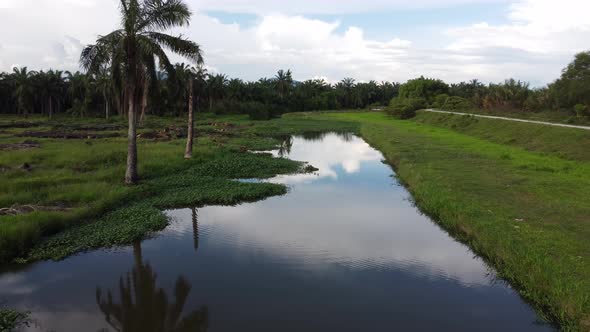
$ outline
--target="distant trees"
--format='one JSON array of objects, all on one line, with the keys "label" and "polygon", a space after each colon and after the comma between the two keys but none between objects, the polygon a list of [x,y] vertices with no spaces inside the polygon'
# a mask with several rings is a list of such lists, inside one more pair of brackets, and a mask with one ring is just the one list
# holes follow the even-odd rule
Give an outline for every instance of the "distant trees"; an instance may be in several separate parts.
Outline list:
[{"label": "distant trees", "polygon": [[12,77],[14,84],[14,90],[13,94],[16,99],[17,110],[18,114],[26,116],[31,112],[34,103],[33,99],[34,93],[34,87],[33,76],[36,75],[36,72],[28,71],[27,66],[22,68],[14,68]]},{"label": "distant trees", "polygon": [[588,52],[583,52],[576,55],[574,60],[563,70],[561,77],[549,86],[550,93],[554,100],[556,106],[563,108],[568,108],[573,107],[578,104],[588,106],[590,105],[590,51]]},{"label": "distant trees", "polygon": [[399,98],[420,99],[424,99],[427,103],[432,103],[437,95],[443,94],[447,94],[449,91],[449,86],[441,80],[421,77],[416,79],[410,80],[401,86],[399,90]]},{"label": "distant trees", "polygon": [[[533,88],[526,82],[510,78],[503,82],[484,84],[478,80],[449,84],[437,79],[421,77],[410,80],[403,84],[392,82],[359,82],[352,78],[346,78],[333,84],[321,79],[297,81],[290,70],[280,70],[270,78],[262,78],[256,81],[246,81],[221,74],[201,72],[201,77],[193,82],[193,108],[221,114],[235,113],[248,114],[257,119],[267,119],[284,112],[370,108],[394,105],[407,107],[420,105],[448,110],[468,111],[472,109],[483,109],[500,112],[562,110],[577,116],[590,116],[590,52],[582,52],[564,69],[560,78],[546,87]],[[49,115],[66,112],[77,116],[98,115],[106,117],[115,114],[122,116],[129,114],[130,97],[139,113],[184,116],[188,109],[188,80],[181,78],[185,69],[193,66],[180,64],[174,65],[159,59],[160,52],[171,40],[166,39],[152,54],[153,59],[148,62],[149,56],[144,57],[138,65],[135,93],[129,93],[125,62],[120,59],[124,53],[112,51],[107,44],[100,46],[109,55],[97,71],[64,73],[54,70],[36,72],[23,68],[17,68],[11,73],[0,73],[0,112],[12,114],[42,114]],[[186,55],[184,46],[176,45],[174,49]],[[146,33],[149,38],[166,38]],[[111,61],[116,54],[119,60]]]}]

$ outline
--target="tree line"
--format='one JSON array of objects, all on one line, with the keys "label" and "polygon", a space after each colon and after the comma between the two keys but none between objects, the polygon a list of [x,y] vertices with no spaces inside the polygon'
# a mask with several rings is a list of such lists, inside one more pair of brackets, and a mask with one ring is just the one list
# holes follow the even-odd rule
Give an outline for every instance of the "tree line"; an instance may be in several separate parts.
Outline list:
[{"label": "tree line", "polygon": [[[395,82],[357,82],[351,78],[346,78],[336,84],[331,84],[322,79],[295,81],[290,70],[279,70],[273,78],[262,78],[257,81],[246,81],[221,74],[208,73],[203,66],[180,63],[166,64],[169,68],[153,70],[149,75],[141,76],[138,89],[140,124],[147,114],[179,116],[186,113],[188,97],[192,91],[194,109],[220,114],[235,113],[246,113],[255,118],[268,118],[279,113],[324,110],[355,109],[382,107],[392,104],[413,104],[417,107],[432,107],[462,110],[473,108],[501,111],[525,111],[568,110],[579,115],[586,115],[590,102],[590,52],[584,52],[577,55],[572,63],[564,69],[561,77],[547,86],[540,88],[531,88],[528,82],[512,79],[499,83],[484,84],[476,79],[466,82],[448,84],[440,80],[421,77],[402,84]],[[42,114],[51,117],[55,114],[65,113],[75,116],[126,116],[128,104],[125,100],[125,88],[121,75],[115,75],[113,67],[105,65],[87,73],[54,70],[44,71],[29,71],[26,67],[13,69],[13,73],[0,73],[0,113],[25,115]],[[194,83],[189,87],[189,81]]]},{"label": "tree line", "polygon": [[463,82],[449,85],[441,80],[422,77],[408,81],[400,86],[398,95],[391,100],[388,109],[390,113],[399,118],[409,118],[415,115],[416,110],[428,107],[457,111],[468,111],[474,109],[480,109],[509,112],[567,111],[579,117],[590,116],[590,52],[583,52],[576,55],[574,59],[567,67],[563,69],[561,77],[544,87],[538,88],[531,88],[529,83],[513,79],[508,79],[501,83],[491,83],[487,85],[475,79],[468,82]]}]

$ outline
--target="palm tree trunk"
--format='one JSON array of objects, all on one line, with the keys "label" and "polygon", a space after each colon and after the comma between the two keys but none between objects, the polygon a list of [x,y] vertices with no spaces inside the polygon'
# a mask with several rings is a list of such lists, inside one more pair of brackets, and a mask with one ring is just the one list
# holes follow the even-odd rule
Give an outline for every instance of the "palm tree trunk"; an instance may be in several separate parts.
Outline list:
[{"label": "palm tree trunk", "polygon": [[103,95],[105,104],[105,117],[108,121],[109,117],[109,106],[110,108],[108,97],[107,99],[106,91]]},{"label": "palm tree trunk", "polygon": [[141,127],[143,127],[148,103],[149,83],[147,79],[145,79],[144,82],[143,91],[141,115],[140,114],[139,125]]},{"label": "palm tree trunk", "polygon": [[137,146],[136,123],[135,100],[134,95],[135,87],[131,86],[127,91],[128,105],[128,142],[127,161],[127,165],[125,179],[125,184],[134,184],[138,181],[137,162]]},{"label": "palm tree trunk", "polygon": [[193,81],[191,78],[189,81],[189,98],[188,113],[189,111],[188,118],[188,124],[187,141],[184,158],[187,159],[191,159],[192,157],[193,146],[194,132],[194,125],[193,102]]},{"label": "palm tree trunk", "polygon": [[209,112],[212,112],[213,101],[212,97],[209,97]]},{"label": "palm tree trunk", "polygon": [[53,98],[49,97],[49,119],[52,119],[53,115],[52,99]]}]

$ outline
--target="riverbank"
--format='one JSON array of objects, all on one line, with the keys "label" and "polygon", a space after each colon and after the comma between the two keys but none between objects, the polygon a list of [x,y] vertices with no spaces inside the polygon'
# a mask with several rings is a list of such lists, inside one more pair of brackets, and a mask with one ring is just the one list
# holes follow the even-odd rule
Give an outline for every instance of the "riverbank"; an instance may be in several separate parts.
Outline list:
[{"label": "riverbank", "polygon": [[360,122],[360,134],[371,144],[382,152],[412,193],[417,205],[456,237],[466,243],[495,267],[501,276],[516,286],[522,295],[550,319],[558,323],[566,330],[590,330],[590,324],[590,244],[590,227],[588,223],[590,214],[590,152],[582,148],[590,135],[584,131],[570,133],[566,128],[539,128],[534,124],[495,122],[500,120],[475,120],[488,122],[481,125],[473,124],[462,127],[450,122],[473,122],[473,118],[443,119],[437,114],[422,115],[411,121],[394,120],[381,113],[293,115],[310,119],[328,119]]}]

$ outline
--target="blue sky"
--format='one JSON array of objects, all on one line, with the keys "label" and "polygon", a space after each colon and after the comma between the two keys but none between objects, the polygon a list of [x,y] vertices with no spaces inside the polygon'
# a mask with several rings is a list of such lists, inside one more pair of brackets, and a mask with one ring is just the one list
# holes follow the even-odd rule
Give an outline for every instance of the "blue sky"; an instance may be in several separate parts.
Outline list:
[{"label": "blue sky", "polygon": [[[324,14],[311,14],[306,17],[325,21],[342,23],[335,32],[344,33],[347,27],[354,26],[362,28],[367,38],[385,41],[398,37],[406,39],[418,40],[422,43],[437,43],[437,39],[422,38],[426,35],[435,35],[438,31],[460,25],[466,25],[484,22],[497,25],[508,23],[507,15],[509,11],[508,4],[504,3],[480,3],[457,6],[438,8],[392,10],[372,12],[349,13],[336,15]],[[259,16],[252,13],[240,13],[220,11],[205,11],[207,15],[218,19],[222,22],[228,24],[236,23],[245,28],[254,27],[259,20]]]},{"label": "blue sky", "polygon": [[[530,82],[535,86],[541,86],[554,80],[577,52],[590,49],[590,21],[586,18],[590,9],[590,0],[412,0],[301,0],[295,1],[257,0],[185,0],[194,13],[190,27],[173,31],[197,41],[204,49],[207,69],[248,80],[272,76],[280,69],[291,69],[298,80],[321,77],[333,83],[345,77],[353,77],[360,81],[402,81],[422,75],[440,78],[450,82],[457,82],[477,78],[485,82],[495,82],[512,77]],[[33,69],[61,68],[76,71],[81,47],[118,27],[117,0],[0,0],[0,29],[5,32],[0,40],[0,70],[8,71],[14,66],[28,66]]]}]

